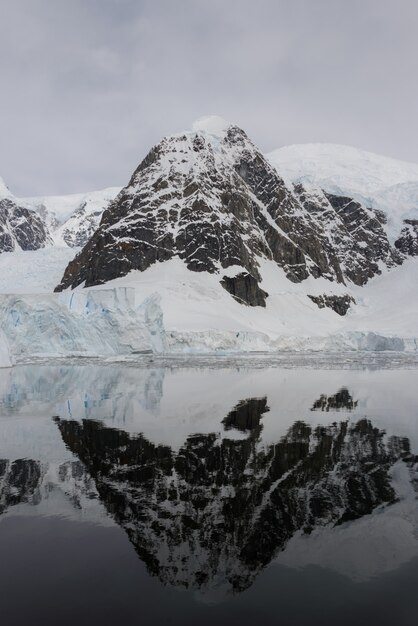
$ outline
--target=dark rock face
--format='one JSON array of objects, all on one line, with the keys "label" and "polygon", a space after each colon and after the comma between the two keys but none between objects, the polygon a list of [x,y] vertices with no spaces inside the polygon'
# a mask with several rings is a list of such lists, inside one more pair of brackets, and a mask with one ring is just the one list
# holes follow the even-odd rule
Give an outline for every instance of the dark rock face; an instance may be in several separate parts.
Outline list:
[{"label": "dark rock face", "polygon": [[397,251],[391,247],[382,225],[382,213],[365,207],[349,198],[341,197],[329,194],[325,194],[328,200],[342,222],[349,237],[346,238],[344,231],[334,233],[334,244],[337,248],[344,270],[345,276],[357,285],[364,285],[368,280],[380,272],[377,262],[381,261],[390,268],[403,262]]},{"label": "dark rock face", "polygon": [[395,247],[402,253],[407,256],[418,256],[418,220],[409,219],[405,219],[404,222],[405,225],[402,229],[399,238],[395,242]]},{"label": "dark rock face", "polygon": [[[178,257],[184,261],[189,270],[223,275],[222,285],[240,302],[254,306],[264,306],[266,294],[260,286],[259,259],[270,259],[283,269],[289,281],[299,282],[310,276],[322,276],[332,281],[362,284],[379,271],[378,261],[391,265],[400,262],[399,253],[391,248],[386,237],[378,214],[348,199],[306,191],[300,184],[291,190],[243,132],[235,126],[230,126],[222,135],[215,137],[201,131],[166,138],[150,151],[134,173],[129,183],[104,213],[99,227],[79,254],[68,266],[57,291],[83,284],[87,286],[101,284],[135,270],[144,271],[153,264]],[[236,267],[236,276],[229,273],[226,279],[222,269]]]},{"label": "dark rock face", "polygon": [[18,248],[25,250],[36,250],[51,242],[49,234],[45,225],[41,217],[33,211],[16,205],[14,200],[8,199],[0,199],[0,252],[11,252]]},{"label": "dark rock face", "polygon": [[[114,519],[127,533],[135,549],[151,574],[157,576],[164,584],[208,591],[221,583],[227,592],[239,592],[250,586],[258,574],[299,530],[308,533],[318,526],[334,526],[370,513],[381,504],[395,502],[396,495],[391,484],[390,467],[399,459],[414,462],[406,438],[388,438],[365,418],[353,424],[347,421],[314,428],[304,422],[296,422],[278,443],[266,445],[259,439],[262,427],[260,419],[267,409],[266,398],[242,401],[224,420],[225,429],[237,429],[248,436],[239,440],[213,433],[189,436],[178,452],[167,445],[155,445],[143,436],[105,427],[101,423],[87,420],[80,422],[56,419],[63,441],[80,460],[95,481],[100,499]],[[348,395],[340,391],[334,402],[337,406],[349,403]]]},{"label": "dark rock face", "polygon": [[341,296],[333,295],[328,295],[324,294],[319,296],[308,295],[309,298],[321,309],[326,307],[330,308],[343,317],[347,313],[352,303],[356,304],[354,298],[346,294]]},{"label": "dark rock face", "polygon": [[256,279],[248,273],[242,273],[232,277],[223,277],[220,283],[237,301],[252,306],[260,306],[265,307],[265,301],[269,294],[260,288]]}]

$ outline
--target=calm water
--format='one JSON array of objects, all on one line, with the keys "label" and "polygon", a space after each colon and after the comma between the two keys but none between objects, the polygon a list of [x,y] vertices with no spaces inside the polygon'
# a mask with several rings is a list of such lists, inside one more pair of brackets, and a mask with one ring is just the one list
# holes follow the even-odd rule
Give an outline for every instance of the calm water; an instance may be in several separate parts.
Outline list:
[{"label": "calm water", "polygon": [[5,625],[209,624],[270,625],[387,624],[414,625],[418,622],[418,369],[411,368],[318,369],[302,367],[268,367],[243,365],[193,367],[163,366],[28,365],[0,371],[0,591],[1,623]]}]

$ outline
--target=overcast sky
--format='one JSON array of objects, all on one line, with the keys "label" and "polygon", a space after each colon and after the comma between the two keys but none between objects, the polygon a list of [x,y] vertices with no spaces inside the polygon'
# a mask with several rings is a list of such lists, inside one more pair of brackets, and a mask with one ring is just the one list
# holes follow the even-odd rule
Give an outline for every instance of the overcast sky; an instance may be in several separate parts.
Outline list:
[{"label": "overcast sky", "polygon": [[325,142],[349,144],[389,156],[418,162],[418,0],[0,0],[0,175],[16,195],[37,195],[86,191],[125,183],[140,160],[162,136],[189,128],[194,119],[207,114],[217,114],[243,127],[264,152],[290,143]]}]

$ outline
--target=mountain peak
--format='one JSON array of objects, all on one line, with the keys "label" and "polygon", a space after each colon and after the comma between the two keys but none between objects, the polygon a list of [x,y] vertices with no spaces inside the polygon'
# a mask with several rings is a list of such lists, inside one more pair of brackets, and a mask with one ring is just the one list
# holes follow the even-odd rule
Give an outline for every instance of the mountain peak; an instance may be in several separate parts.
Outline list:
[{"label": "mountain peak", "polygon": [[192,130],[195,132],[204,132],[212,135],[219,136],[223,136],[226,132],[232,125],[232,124],[220,117],[215,115],[210,115],[201,117],[194,121],[192,125]]}]

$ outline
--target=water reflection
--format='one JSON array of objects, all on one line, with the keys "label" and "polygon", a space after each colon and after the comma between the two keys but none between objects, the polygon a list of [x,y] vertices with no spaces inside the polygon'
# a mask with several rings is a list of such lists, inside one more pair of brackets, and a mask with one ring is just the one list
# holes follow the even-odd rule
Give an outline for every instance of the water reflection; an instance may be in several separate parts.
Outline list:
[{"label": "water reflection", "polygon": [[357,407],[359,401],[354,401],[352,396],[347,388],[341,388],[336,394],[329,396],[322,394],[319,399],[315,401],[311,409],[313,411],[317,410],[326,411],[338,411],[344,409],[351,411]]},{"label": "water reflection", "polygon": [[[205,596],[236,594],[252,586],[260,572],[273,560],[288,564],[322,563],[320,556],[327,553],[327,568],[335,565],[326,546],[342,546],[341,534],[351,527],[366,537],[376,537],[375,564],[366,571],[375,575],[418,555],[416,489],[413,477],[417,462],[416,411],[418,404],[418,386],[413,384],[417,372],[379,372],[366,375],[362,372],[270,371],[175,372],[161,368],[139,370],[108,367],[47,367],[40,368],[20,367],[0,377],[0,515],[32,512],[116,526],[123,530],[150,574],[169,588],[196,590]],[[342,572],[353,550],[339,556]],[[387,511],[396,511],[383,531]],[[380,540],[374,531],[378,526],[388,541]],[[401,547],[392,538],[403,538]]]},{"label": "water reflection", "polygon": [[165,584],[203,590],[222,585],[226,591],[239,592],[251,585],[257,575],[299,530],[309,534],[316,526],[335,526],[371,513],[378,505],[394,503],[396,497],[389,470],[399,460],[412,465],[414,461],[407,438],[392,437],[385,441],[384,433],[364,419],[352,424],[347,421],[314,428],[303,422],[296,422],[278,443],[266,447],[259,444],[260,425],[254,423],[266,411],[267,399],[251,399],[242,403],[224,419],[225,428],[231,428],[231,422],[250,432],[246,438],[236,441],[214,433],[189,436],[178,452],[165,445],[156,445],[142,436],[133,436],[121,430],[109,428],[96,421],[55,420],[64,441],[94,479],[100,499],[118,524],[126,531],[135,549],[151,574],[157,576]]},{"label": "water reflection", "polygon": [[262,426],[260,422],[262,415],[270,410],[267,404],[267,397],[262,398],[252,398],[242,401],[222,420],[225,430],[236,429],[243,432],[250,431],[261,431]]}]

